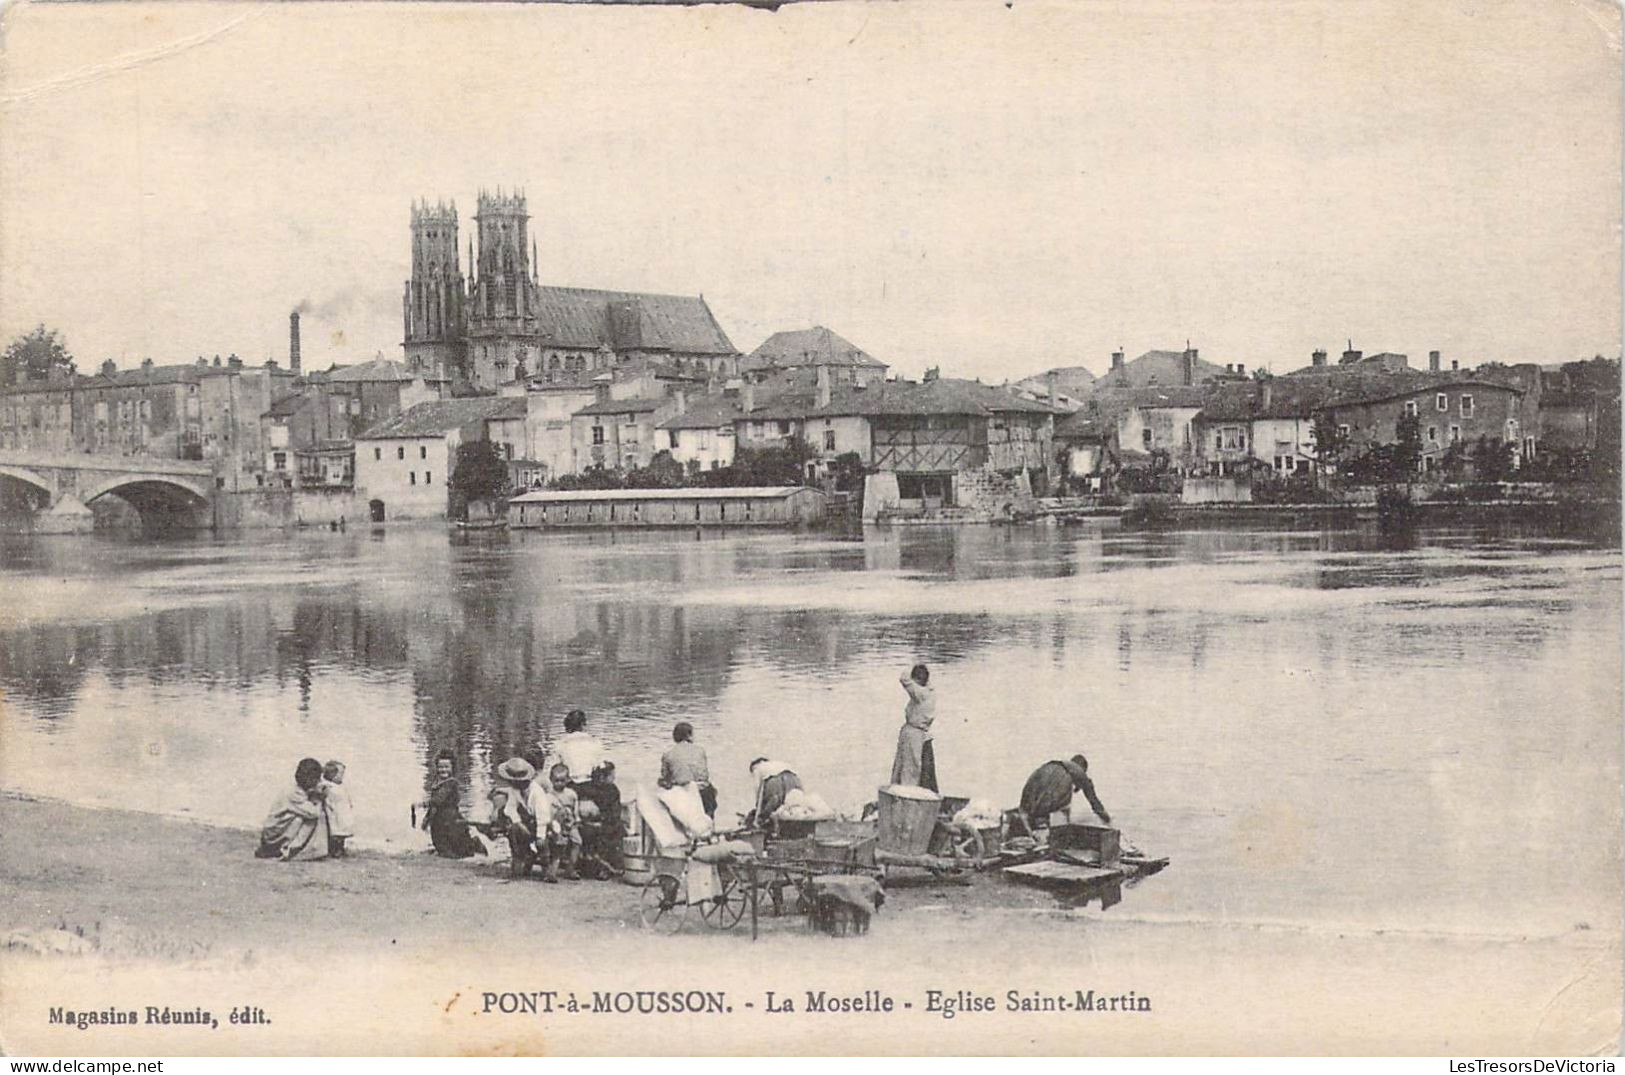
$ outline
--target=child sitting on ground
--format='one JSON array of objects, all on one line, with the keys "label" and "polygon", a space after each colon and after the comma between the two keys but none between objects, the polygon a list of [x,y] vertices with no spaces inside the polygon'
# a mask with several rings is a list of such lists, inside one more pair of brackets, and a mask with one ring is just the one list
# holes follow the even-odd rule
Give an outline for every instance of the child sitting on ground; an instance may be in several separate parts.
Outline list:
[{"label": "child sitting on ground", "polygon": [[570,785],[570,769],[566,764],[554,764],[550,772],[551,789],[549,793],[552,809],[552,818],[547,828],[548,862],[544,881],[553,882],[558,879],[561,858],[564,866],[564,879],[579,880],[578,864],[582,838],[578,822],[579,804],[578,794]]},{"label": "child sitting on ground", "polygon": [[324,767],[321,787],[328,812],[329,824],[328,844],[330,857],[339,858],[346,857],[345,841],[353,835],[353,806],[348,792],[343,786],[346,767],[340,760],[329,760]]}]

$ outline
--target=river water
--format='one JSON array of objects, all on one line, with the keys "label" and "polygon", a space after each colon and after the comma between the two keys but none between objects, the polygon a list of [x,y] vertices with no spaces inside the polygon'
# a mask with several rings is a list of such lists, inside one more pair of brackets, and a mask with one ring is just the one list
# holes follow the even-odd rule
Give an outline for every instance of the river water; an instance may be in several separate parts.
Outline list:
[{"label": "river water", "polygon": [[422,795],[428,758],[442,746],[457,750],[471,808],[482,800],[492,764],[560,728],[564,712],[583,707],[618,764],[623,789],[654,777],[673,722],[689,720],[709,754],[724,812],[749,806],[748,761],[762,754],[785,760],[837,806],[861,804],[886,780],[905,697],[896,679],[916,659],[931,665],[939,698],[936,751],[944,792],[1012,804],[1036,764],[1082,751],[1125,840],[1174,860],[1170,869],[1134,889],[1109,915],[1329,929],[1390,929],[1517,936],[1620,928],[1620,550],[1518,528],[1426,529],[1398,544],[1370,530],[1211,529],[1135,535],[1106,524],[1082,528],[904,528],[850,541],[779,534],[517,534],[455,539],[436,529],[247,535],[229,539],[14,539],[0,547],[0,786],[60,798],[253,826],[302,755],[344,759],[363,841],[415,848],[407,805]]}]

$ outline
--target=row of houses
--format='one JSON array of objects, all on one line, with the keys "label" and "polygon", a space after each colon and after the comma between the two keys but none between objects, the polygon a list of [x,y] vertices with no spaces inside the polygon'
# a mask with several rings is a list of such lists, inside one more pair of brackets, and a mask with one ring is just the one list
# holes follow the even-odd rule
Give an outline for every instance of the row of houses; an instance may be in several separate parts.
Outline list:
[{"label": "row of houses", "polygon": [[1561,367],[1485,364],[1474,369],[1444,368],[1438,352],[1431,352],[1427,371],[1412,369],[1403,354],[1384,353],[1368,357],[1350,349],[1335,366],[1322,350],[1314,353],[1310,365],[1281,376],[1238,377],[1235,365],[1198,384],[1176,375],[1175,383],[1093,384],[1079,408],[1058,422],[1055,432],[1067,476],[1097,478],[1117,468],[1152,465],[1180,474],[1221,476],[1268,471],[1280,476],[1311,473],[1320,463],[1316,440],[1316,418],[1338,433],[1348,457],[1400,439],[1401,423],[1414,419],[1421,442],[1417,468],[1421,475],[1440,469],[1453,446],[1470,446],[1484,439],[1509,445],[1515,467],[1547,450],[1596,449],[1607,426],[1606,415],[1618,407],[1618,363],[1607,363],[1613,372],[1574,383],[1581,363]]},{"label": "row of houses", "polygon": [[[507,461],[514,489],[535,488],[558,476],[600,468],[628,470],[646,466],[664,452],[691,474],[733,466],[740,451],[799,445],[806,458],[805,482],[830,483],[842,461],[891,479],[889,507],[902,511],[944,507],[992,510],[1015,498],[1043,490],[1053,466],[1055,409],[994,386],[932,375],[920,382],[893,380],[836,383],[831,372],[728,382],[692,399],[685,382],[656,371],[594,386],[597,398],[562,417],[555,386],[530,386],[521,394],[423,403],[360,434],[355,443],[355,484],[374,518],[393,519],[443,514],[446,506],[445,484],[460,444],[473,438],[489,441]],[[651,382],[666,391],[648,395]]]}]

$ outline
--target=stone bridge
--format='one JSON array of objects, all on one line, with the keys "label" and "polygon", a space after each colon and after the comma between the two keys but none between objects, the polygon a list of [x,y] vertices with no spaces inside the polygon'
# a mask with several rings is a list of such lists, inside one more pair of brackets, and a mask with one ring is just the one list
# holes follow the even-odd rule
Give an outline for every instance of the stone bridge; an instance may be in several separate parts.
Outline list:
[{"label": "stone bridge", "polygon": [[144,524],[206,529],[213,524],[212,498],[216,485],[214,470],[210,463],[152,457],[0,450],[0,512],[21,520],[35,533],[69,533],[89,531],[93,525],[90,504],[109,493],[125,501],[140,513]]}]

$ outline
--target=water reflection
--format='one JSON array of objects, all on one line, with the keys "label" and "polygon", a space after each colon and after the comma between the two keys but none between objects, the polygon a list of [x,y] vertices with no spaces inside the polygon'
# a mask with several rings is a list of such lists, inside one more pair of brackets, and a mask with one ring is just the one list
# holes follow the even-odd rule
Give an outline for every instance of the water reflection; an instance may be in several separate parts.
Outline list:
[{"label": "water reflection", "polygon": [[916,659],[933,664],[942,691],[938,759],[949,792],[1010,800],[1034,764],[1085,749],[1107,802],[1137,844],[1175,858],[1175,867],[1136,895],[1136,912],[1334,921],[1380,914],[1402,924],[1499,924],[1498,866],[1510,845],[1550,887],[1540,915],[1563,928],[1580,919],[1617,920],[1618,822],[1619,743],[1619,553],[1525,527],[1421,529],[1407,548],[1391,551],[1376,530],[1225,528],[1133,534],[1096,527],[919,529],[870,534],[862,541],[755,534],[516,534],[457,541],[431,530],[158,542],[69,539],[0,545],[8,603],[0,618],[6,787],[251,824],[299,755],[344,758],[364,835],[410,842],[407,804],[421,796],[434,752],[453,748],[471,804],[484,795],[493,763],[559,731],[566,710],[587,709],[628,784],[650,779],[674,721],[690,720],[711,756],[725,811],[746,806],[748,760],[762,753],[786,758],[838,803],[862,802],[885,776],[903,698],[895,676]]}]

